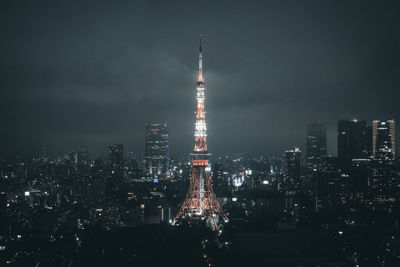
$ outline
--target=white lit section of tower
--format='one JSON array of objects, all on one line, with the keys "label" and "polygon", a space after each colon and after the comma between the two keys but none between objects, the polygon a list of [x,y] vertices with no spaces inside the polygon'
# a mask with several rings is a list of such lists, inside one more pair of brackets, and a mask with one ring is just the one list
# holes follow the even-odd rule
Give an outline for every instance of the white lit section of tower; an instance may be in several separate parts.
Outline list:
[{"label": "white lit section of tower", "polygon": [[[201,36],[200,34],[199,57],[199,65],[197,85],[197,92],[196,96],[197,104],[196,111],[195,134],[194,132],[195,141],[193,157],[193,166],[208,166],[207,139],[207,129],[205,119],[205,85],[203,77],[202,55]],[[203,205],[204,193],[204,180],[205,176],[202,170],[199,174],[198,181],[199,205],[197,215],[203,215],[204,203]]]},{"label": "white lit section of tower", "polygon": [[[202,54],[201,37],[200,35],[199,58],[199,65],[197,85],[197,93],[196,97],[197,103],[196,115],[195,132],[195,140],[194,153],[207,153],[207,129],[205,119],[205,85],[203,77]],[[206,162],[196,162],[203,165],[208,165],[208,161]]]}]

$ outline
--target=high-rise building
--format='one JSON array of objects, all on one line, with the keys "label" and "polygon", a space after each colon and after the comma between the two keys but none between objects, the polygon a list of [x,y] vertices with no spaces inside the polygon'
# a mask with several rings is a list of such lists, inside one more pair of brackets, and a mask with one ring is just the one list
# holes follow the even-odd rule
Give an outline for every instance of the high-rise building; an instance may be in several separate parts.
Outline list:
[{"label": "high-rise building", "polygon": [[110,146],[109,147],[109,154],[110,170],[112,174],[114,174],[121,175],[123,172],[123,161],[124,157],[123,150],[123,145],[121,144],[115,144]]},{"label": "high-rise building", "polygon": [[367,123],[366,121],[352,120],[338,120],[338,158],[340,166],[345,168],[350,167],[353,159],[365,159],[371,157],[372,133],[371,127]]},{"label": "high-rise building", "polygon": [[294,149],[286,150],[282,156],[283,162],[282,169],[283,167],[283,172],[284,180],[283,182],[286,188],[290,190],[297,190],[301,187],[301,183],[300,179],[301,175],[301,152],[299,148],[295,147],[293,148]]},{"label": "high-rise building", "polygon": [[167,123],[145,123],[145,151],[146,171],[148,174],[157,176],[159,175],[163,176],[168,174],[169,170],[169,153],[168,132],[168,128]]},{"label": "high-rise building", "polygon": [[324,123],[320,122],[313,122],[308,124],[307,125],[307,137],[306,142],[307,152],[307,164],[309,168],[314,168],[321,165],[321,159],[327,155],[327,144],[326,127]]},{"label": "high-rise building", "polygon": [[395,120],[390,120],[384,121],[374,120],[373,123],[372,146],[372,150],[373,159],[382,161],[386,161],[395,160],[396,156],[395,149]]}]

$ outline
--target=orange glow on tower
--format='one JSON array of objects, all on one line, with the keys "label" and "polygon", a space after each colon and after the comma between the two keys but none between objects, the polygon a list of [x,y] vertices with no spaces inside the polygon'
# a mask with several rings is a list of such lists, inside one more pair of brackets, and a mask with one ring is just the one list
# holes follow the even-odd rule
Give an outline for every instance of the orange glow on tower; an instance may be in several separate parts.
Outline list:
[{"label": "orange glow on tower", "polygon": [[207,142],[207,130],[205,118],[205,83],[203,78],[202,51],[202,37],[200,34],[199,59],[199,66],[197,84],[197,92],[196,97],[197,103],[195,128],[194,137],[194,150],[192,154],[192,170],[188,192],[181,208],[172,223],[173,225],[181,218],[186,218],[191,219],[198,218],[207,220],[213,230],[217,230],[218,224],[218,220],[221,219],[226,222],[229,220],[223,211],[213,191],[211,180],[209,161],[210,154],[208,153]]}]

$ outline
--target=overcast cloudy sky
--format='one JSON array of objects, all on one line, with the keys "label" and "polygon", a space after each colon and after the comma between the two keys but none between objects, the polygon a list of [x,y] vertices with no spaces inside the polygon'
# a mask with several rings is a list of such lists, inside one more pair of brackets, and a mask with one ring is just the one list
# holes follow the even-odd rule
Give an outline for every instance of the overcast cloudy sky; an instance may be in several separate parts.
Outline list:
[{"label": "overcast cloudy sky", "polygon": [[91,153],[105,153],[107,144],[124,143],[129,151],[143,153],[144,123],[150,121],[165,121],[169,123],[171,153],[190,153],[193,145],[195,86],[199,33],[205,35],[203,44],[209,148],[212,153],[239,152],[259,152],[269,154],[278,154],[294,145],[304,147],[307,122],[318,120],[328,124],[328,153],[336,154],[336,131],[338,119],[349,117],[371,120],[393,118],[400,120],[400,1],[297,1],[138,1],[41,1],[3,0],[0,4],[0,123],[0,144],[13,146],[22,151],[31,151],[45,143],[52,152],[72,151],[80,144],[87,144]]}]

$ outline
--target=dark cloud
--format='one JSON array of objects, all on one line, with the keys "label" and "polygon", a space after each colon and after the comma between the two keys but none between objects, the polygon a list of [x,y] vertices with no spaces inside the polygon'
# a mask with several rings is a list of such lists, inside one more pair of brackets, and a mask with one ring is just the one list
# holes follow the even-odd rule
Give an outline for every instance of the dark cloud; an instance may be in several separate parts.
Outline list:
[{"label": "dark cloud", "polygon": [[188,153],[192,148],[198,34],[203,32],[210,151],[216,153],[234,151],[250,151],[278,154],[293,145],[305,146],[305,123],[315,120],[326,121],[328,128],[329,152],[336,154],[336,121],[346,116],[354,116],[361,119],[399,118],[400,58],[400,30],[399,1],[128,1],[2,1],[0,5],[0,91],[0,119],[2,126],[0,143],[13,145],[27,152],[44,143],[55,152],[74,150],[80,144],[88,144],[92,152],[103,153],[108,144],[123,143],[131,150],[141,153],[143,149],[144,122],[149,121],[168,121],[170,129],[171,152],[176,153]]}]

